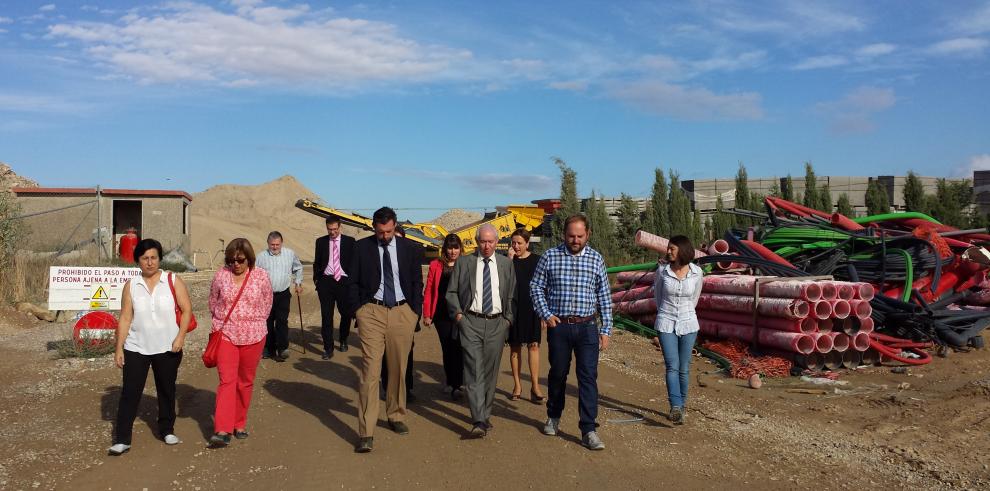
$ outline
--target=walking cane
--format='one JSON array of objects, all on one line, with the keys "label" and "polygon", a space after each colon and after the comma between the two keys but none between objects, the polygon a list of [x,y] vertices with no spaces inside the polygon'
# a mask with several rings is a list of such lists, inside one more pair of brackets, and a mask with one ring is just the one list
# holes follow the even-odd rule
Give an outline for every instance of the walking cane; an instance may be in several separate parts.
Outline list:
[{"label": "walking cane", "polygon": [[300,344],[302,345],[303,353],[304,355],[306,352],[306,344],[304,326],[302,313],[301,306],[301,300],[299,295],[296,295],[298,311],[299,312],[300,326],[301,340]]}]

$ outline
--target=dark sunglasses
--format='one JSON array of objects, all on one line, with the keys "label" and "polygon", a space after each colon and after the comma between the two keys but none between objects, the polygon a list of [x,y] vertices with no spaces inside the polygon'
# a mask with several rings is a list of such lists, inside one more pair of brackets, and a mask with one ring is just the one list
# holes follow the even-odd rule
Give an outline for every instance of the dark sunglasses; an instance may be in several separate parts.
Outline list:
[{"label": "dark sunglasses", "polygon": [[247,262],[247,258],[233,258],[228,261],[228,264],[232,264],[235,263],[239,264],[243,264]]}]

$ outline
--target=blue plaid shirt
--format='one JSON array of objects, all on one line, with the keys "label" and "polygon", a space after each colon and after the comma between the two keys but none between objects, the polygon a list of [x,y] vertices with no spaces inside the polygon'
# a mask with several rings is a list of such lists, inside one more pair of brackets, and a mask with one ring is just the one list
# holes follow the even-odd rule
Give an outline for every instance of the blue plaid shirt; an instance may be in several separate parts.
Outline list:
[{"label": "blue plaid shirt", "polygon": [[586,246],[580,254],[573,255],[564,244],[549,250],[540,257],[530,285],[531,297],[536,311],[545,321],[554,315],[558,317],[573,316],[585,317],[594,315],[597,310],[601,317],[600,335],[610,335],[612,324],[612,308],[609,283],[603,258],[596,250]]}]

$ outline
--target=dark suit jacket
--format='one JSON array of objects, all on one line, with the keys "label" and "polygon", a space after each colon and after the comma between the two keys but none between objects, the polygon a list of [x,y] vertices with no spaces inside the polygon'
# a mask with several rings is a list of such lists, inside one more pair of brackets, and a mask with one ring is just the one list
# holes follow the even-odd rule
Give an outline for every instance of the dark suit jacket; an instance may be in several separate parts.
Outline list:
[{"label": "dark suit jacket", "polygon": [[[351,258],[350,268],[346,270],[352,281],[352,294],[355,310],[372,300],[380,285],[381,279],[381,263],[378,250],[380,246],[376,236],[370,236],[355,242],[354,251]],[[395,235],[399,278],[399,286],[409,305],[417,315],[421,315],[423,302],[422,253],[421,247],[409,240]]]},{"label": "dark suit jacket", "polygon": [[[455,318],[457,313],[466,313],[473,301],[476,288],[476,280],[478,265],[478,251],[473,254],[460,257],[455,264],[449,283],[446,296],[450,318]],[[513,265],[508,258],[499,254],[493,254],[497,271],[499,283],[499,291],[502,307],[502,314],[511,324],[514,320],[516,308],[516,279]]]},{"label": "dark suit jacket", "polygon": [[[324,236],[316,239],[313,269],[313,277],[314,283],[318,283],[320,279],[324,276],[324,272],[329,262],[329,235]],[[352,261],[354,250],[355,238],[341,234],[340,239],[340,263],[345,273],[350,277],[351,273],[349,267]]]}]

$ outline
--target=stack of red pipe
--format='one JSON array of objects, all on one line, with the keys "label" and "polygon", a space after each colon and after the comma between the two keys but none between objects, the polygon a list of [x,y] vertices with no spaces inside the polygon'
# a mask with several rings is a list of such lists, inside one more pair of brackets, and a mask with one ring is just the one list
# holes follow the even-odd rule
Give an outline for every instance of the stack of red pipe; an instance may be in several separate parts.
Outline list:
[{"label": "stack of red pipe", "polygon": [[[875,293],[871,284],[834,281],[760,281],[760,299],[756,300],[754,293],[758,277],[749,275],[709,275],[705,278],[697,309],[701,332],[711,337],[737,339],[751,343],[756,335],[757,343],[766,347],[803,356],[805,362],[818,366],[819,361],[830,367],[858,365],[864,352],[871,346],[869,333],[873,331],[872,309],[869,302]],[[619,289],[612,294],[614,312],[633,318],[646,325],[653,325],[658,310],[653,290],[654,272],[627,272],[618,274]],[[756,312],[754,330],[754,308]]]}]

